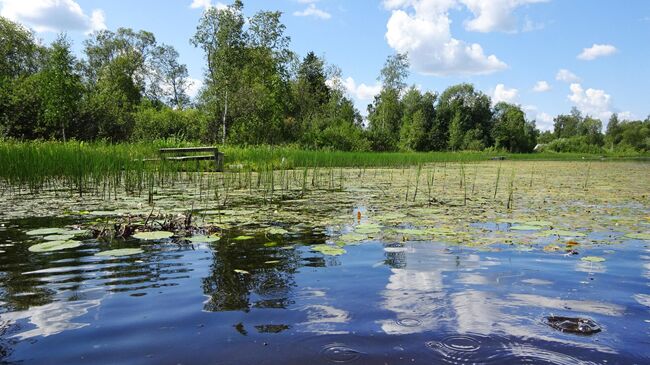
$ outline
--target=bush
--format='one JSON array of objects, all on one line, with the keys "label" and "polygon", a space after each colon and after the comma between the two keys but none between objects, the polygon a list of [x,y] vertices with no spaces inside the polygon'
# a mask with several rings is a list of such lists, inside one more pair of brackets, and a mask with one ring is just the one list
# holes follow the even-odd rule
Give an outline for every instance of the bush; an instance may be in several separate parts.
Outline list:
[{"label": "bush", "polygon": [[589,144],[588,136],[575,136],[577,137],[563,138],[559,138],[554,140],[547,144],[542,147],[542,151],[567,152],[572,152],[585,153],[596,154],[605,153],[602,147],[595,145]]},{"label": "bush", "polygon": [[166,107],[159,110],[151,107],[140,107],[134,115],[135,123],[131,139],[135,141],[142,140],[148,141],[171,138],[182,139],[207,141],[207,118],[203,113],[195,109],[180,110],[176,110]]}]

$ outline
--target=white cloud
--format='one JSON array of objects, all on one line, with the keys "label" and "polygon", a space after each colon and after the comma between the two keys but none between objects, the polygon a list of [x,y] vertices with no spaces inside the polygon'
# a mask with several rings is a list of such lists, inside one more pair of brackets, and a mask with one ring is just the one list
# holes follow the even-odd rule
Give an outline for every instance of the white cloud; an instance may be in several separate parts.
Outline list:
[{"label": "white cloud", "polygon": [[507,68],[506,64],[493,55],[485,55],[482,46],[476,43],[467,43],[452,37],[450,26],[451,21],[447,12],[457,5],[455,0],[384,0],[384,6],[393,12],[387,24],[386,38],[390,47],[399,52],[408,54],[412,67],[417,71],[424,74],[437,76],[489,74]]},{"label": "white cloud", "polygon": [[190,6],[190,8],[195,9],[204,8],[202,9],[207,10],[212,7],[216,7],[218,9],[224,9],[228,6],[220,2],[219,2],[213,5],[211,0],[193,0],[193,1]]},{"label": "white cloud", "polygon": [[[470,31],[485,32],[501,31],[502,32],[517,32],[517,21],[513,13],[517,8],[523,5],[544,2],[548,0],[459,0],[473,13],[474,18],[465,22],[465,28]],[[530,27],[532,23],[527,25]]]},{"label": "white cloud", "polygon": [[310,16],[315,17],[321,19],[329,19],[331,18],[331,14],[317,8],[315,4],[313,2],[309,2],[308,6],[305,10],[301,11],[297,11],[292,14],[295,16],[306,17]]},{"label": "white cloud", "polygon": [[192,78],[190,77],[188,81],[189,81],[188,86],[187,93],[190,98],[193,99],[197,96],[200,90],[203,86],[203,81],[199,79]]},{"label": "white cloud", "polygon": [[566,69],[560,69],[556,75],[556,80],[565,82],[569,83],[576,82],[580,81],[580,78],[576,75],[574,74],[570,71]]},{"label": "white cloud", "polygon": [[514,88],[510,89],[507,89],[504,84],[497,84],[492,94],[492,101],[494,105],[500,102],[504,102],[511,103],[515,100],[518,95],[518,90]]},{"label": "white cloud", "polygon": [[538,92],[546,92],[551,90],[551,87],[547,81],[538,81],[533,88],[533,91]]},{"label": "white cloud", "polygon": [[617,48],[612,45],[606,44],[593,44],[593,46],[589,48],[584,48],[582,52],[577,56],[578,59],[585,60],[593,60],[597,58],[611,55],[617,52]]},{"label": "white cloud", "polygon": [[568,99],[582,112],[605,121],[608,120],[612,113],[610,106],[612,97],[603,90],[590,88],[585,91],[579,83],[571,83],[570,88],[571,94],[568,95]]},{"label": "white cloud", "polygon": [[99,30],[106,29],[105,18],[102,10],[96,9],[89,15],[84,12],[78,3],[72,0],[0,0],[2,7],[0,15],[31,27],[38,32],[84,31],[88,33]]},{"label": "white cloud", "polygon": [[543,131],[553,130],[554,124],[553,117],[547,113],[539,111],[538,107],[534,105],[524,105],[522,108],[526,114],[527,120],[534,120],[537,128]]},{"label": "white cloud", "polygon": [[535,121],[536,121],[536,125],[540,130],[545,131],[553,130],[554,125],[554,121],[552,116],[544,112],[539,112],[541,113],[536,114]]},{"label": "white cloud", "polygon": [[362,101],[371,101],[374,97],[380,93],[382,88],[378,82],[374,85],[368,85],[364,83],[358,84],[355,81],[352,77],[349,77],[341,82],[346,91],[350,95],[357,100]]}]

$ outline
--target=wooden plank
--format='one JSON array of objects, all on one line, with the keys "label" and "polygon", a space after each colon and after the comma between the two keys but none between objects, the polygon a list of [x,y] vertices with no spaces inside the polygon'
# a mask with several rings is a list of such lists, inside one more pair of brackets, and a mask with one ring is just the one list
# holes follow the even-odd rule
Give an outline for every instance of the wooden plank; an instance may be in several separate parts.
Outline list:
[{"label": "wooden plank", "polygon": [[163,158],[164,160],[179,161],[203,160],[215,160],[215,156],[213,155],[201,155],[199,156],[185,156],[171,157],[167,157]]},{"label": "wooden plank", "polygon": [[218,149],[215,147],[190,147],[186,148],[163,148],[159,149],[159,153],[182,153],[203,152],[212,152],[217,153]]}]

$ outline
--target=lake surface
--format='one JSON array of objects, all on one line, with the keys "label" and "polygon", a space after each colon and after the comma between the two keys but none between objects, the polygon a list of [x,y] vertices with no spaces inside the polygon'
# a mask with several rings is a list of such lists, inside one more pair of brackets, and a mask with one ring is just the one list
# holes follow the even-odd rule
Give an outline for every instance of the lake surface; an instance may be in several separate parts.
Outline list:
[{"label": "lake surface", "polygon": [[[650,242],[644,234],[650,232],[649,173],[647,164],[612,164],[590,167],[588,187],[574,164],[537,164],[547,172],[548,182],[529,183],[531,173],[524,163],[512,165],[517,176],[513,195],[504,187],[499,194],[492,194],[497,172],[506,186],[512,170],[492,163],[470,168],[463,189],[458,186],[459,171],[445,165],[445,181],[438,181],[429,193],[423,181],[418,198],[413,196],[414,182],[396,176],[415,176],[416,170],[386,170],[363,177],[359,171],[346,171],[345,184],[264,205],[251,200],[245,189],[233,194],[231,210],[204,212],[202,225],[219,225],[219,242],[189,242],[177,237],[147,242],[132,238],[109,242],[87,237],[78,248],[40,253],[27,250],[45,237],[26,233],[33,229],[56,227],[80,228],[124,220],[125,211],[141,209],[144,198],[113,201],[90,197],[81,199],[50,191],[37,197],[15,194],[5,200],[0,226],[0,363],[49,364],[494,364],[650,364]],[[561,332],[546,323],[549,315],[592,319],[602,330],[590,336]],[[160,192],[159,206],[171,212],[182,202],[201,202],[198,191],[178,200],[178,193],[190,191],[189,184]],[[143,249],[142,253],[122,257],[96,256],[97,252],[126,247]],[[479,175],[471,186],[472,172]],[[559,182],[558,175],[572,177]]]}]

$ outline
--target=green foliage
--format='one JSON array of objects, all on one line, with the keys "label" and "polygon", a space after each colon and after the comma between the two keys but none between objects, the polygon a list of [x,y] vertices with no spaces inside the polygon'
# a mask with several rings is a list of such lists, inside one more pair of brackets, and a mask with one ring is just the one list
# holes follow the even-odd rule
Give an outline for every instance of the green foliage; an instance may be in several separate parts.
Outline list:
[{"label": "green foliage", "polygon": [[165,106],[159,109],[149,106],[142,105],[134,114],[134,128],[130,138],[135,141],[150,141],[163,139],[171,137],[179,140],[188,139],[200,139],[200,136],[206,136],[207,121],[205,114],[195,109],[173,109]]},{"label": "green foliage", "polygon": [[536,144],[538,133],[534,124],[526,121],[524,113],[519,106],[501,102],[494,107],[492,138],[494,139],[496,148],[504,149],[510,152],[532,152]]}]

